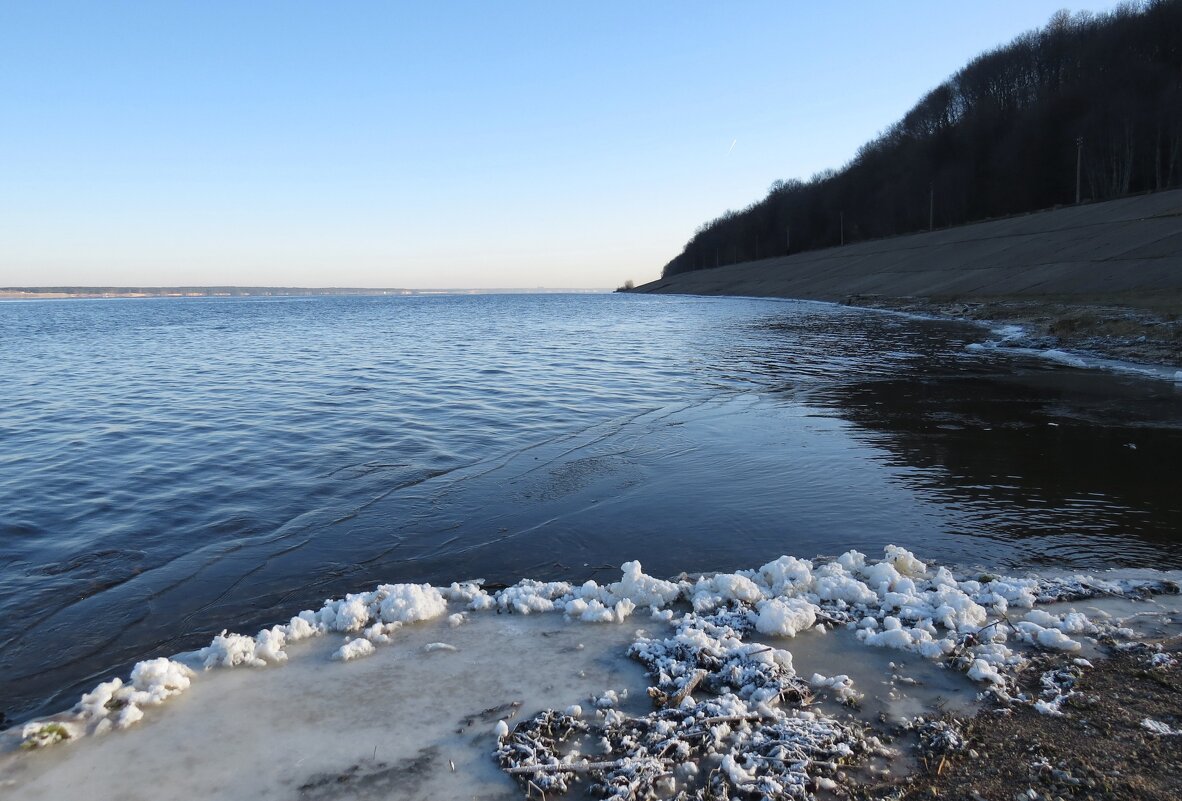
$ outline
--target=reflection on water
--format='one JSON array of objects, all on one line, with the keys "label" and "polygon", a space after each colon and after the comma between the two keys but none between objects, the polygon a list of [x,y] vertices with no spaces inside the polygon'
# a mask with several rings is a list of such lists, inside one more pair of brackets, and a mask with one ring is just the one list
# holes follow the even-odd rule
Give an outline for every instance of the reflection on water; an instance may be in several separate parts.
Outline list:
[{"label": "reflection on water", "polygon": [[1165,382],[1147,382],[1109,374],[1060,370],[1030,361],[1007,372],[956,373],[827,388],[821,395],[841,417],[858,425],[857,438],[888,451],[887,464],[920,469],[914,488],[940,506],[956,510],[958,521],[947,530],[954,535],[981,533],[1001,541],[1020,543],[1019,563],[1091,566],[1179,565],[1182,500],[1178,455],[1182,442],[1182,408],[1177,390]]},{"label": "reflection on water", "polygon": [[807,556],[899,542],[940,561],[997,565],[1180,565],[1177,453],[1182,452],[1182,401],[1173,386],[966,349],[979,329],[815,304],[755,300],[616,296],[195,300],[6,304],[0,310],[0,377],[6,393],[0,417],[0,710],[17,717],[64,704],[81,688],[138,658],[189,648],[225,626],[248,630],[335,595],[380,581],[514,580],[522,575],[582,579],[634,557],[655,573],[732,568],[789,553]]}]

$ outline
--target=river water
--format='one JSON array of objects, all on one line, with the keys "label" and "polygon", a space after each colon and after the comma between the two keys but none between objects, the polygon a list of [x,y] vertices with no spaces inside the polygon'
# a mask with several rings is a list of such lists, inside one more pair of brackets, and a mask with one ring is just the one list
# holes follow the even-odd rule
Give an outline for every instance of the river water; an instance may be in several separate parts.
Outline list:
[{"label": "river water", "polygon": [[600,295],[487,295],[19,302],[0,304],[0,706],[10,722],[70,705],[80,692],[138,660],[201,645],[222,628],[247,631],[376,582],[604,578],[633,558],[655,575],[751,566],[784,553],[808,556],[900,544],[944,563],[1018,569],[1030,567],[1182,566],[1182,393],[1170,382],[1067,366],[1025,354],[965,347],[988,336],[982,328],[820,304],[746,299]]}]

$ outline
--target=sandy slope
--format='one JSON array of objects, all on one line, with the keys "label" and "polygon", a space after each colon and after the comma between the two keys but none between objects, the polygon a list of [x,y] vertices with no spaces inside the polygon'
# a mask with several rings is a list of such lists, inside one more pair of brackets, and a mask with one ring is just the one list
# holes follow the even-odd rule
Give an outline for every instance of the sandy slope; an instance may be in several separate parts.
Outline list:
[{"label": "sandy slope", "polygon": [[1083,349],[1119,358],[1182,365],[1182,210],[1182,189],[1100,203],[1058,209],[937,231],[865,242],[683,274],[636,287],[636,292],[781,297],[833,301],[979,319],[1023,323],[1049,344]]},{"label": "sandy slope", "polygon": [[1060,209],[926,233],[882,239],[690,273],[644,285],[638,291],[790,297],[840,301],[851,295],[920,296],[941,299],[976,299],[996,297],[1074,297],[1095,300],[1121,293],[1182,292],[1182,189],[1107,202]]}]

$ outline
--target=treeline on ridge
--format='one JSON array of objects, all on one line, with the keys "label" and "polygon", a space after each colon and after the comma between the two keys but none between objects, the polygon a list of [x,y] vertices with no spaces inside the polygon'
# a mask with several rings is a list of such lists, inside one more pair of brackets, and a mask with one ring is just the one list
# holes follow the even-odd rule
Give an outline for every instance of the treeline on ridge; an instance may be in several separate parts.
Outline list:
[{"label": "treeline on ridge", "polygon": [[921,99],[905,116],[860,150],[845,168],[822,172],[808,180],[775,181],[765,198],[740,211],[730,211],[700,227],[679,255],[665,265],[664,276],[801,251],[1042,209],[1076,201],[1078,167],[1080,200],[1099,200],[1176,186],[1182,181],[1182,0],[1151,0],[1123,5],[1105,15],[1056,13],[1045,28],[1023,34],[1007,45],[980,55]]}]

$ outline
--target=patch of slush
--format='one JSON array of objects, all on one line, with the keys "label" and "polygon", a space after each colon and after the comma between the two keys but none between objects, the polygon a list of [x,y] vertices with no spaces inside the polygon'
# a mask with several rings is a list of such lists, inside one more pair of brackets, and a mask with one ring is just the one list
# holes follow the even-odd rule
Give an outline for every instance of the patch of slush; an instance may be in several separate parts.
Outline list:
[{"label": "patch of slush", "polygon": [[[1061,617],[1066,621],[1076,614],[1086,616],[1089,622],[1102,625],[1118,633],[1121,639],[1133,641],[1159,641],[1182,635],[1182,595],[1162,594],[1139,599],[1116,596],[1100,596],[1074,601],[1063,601],[1045,605],[1039,609]],[[1077,656],[1088,659],[1101,658],[1106,654],[1103,643],[1095,637],[1086,636],[1077,638],[1082,647]]]},{"label": "patch of slush", "polygon": [[[834,715],[850,715],[866,721],[884,720],[892,724],[900,724],[916,716],[929,715],[936,710],[963,715],[975,711],[977,694],[981,688],[964,673],[948,669],[919,655],[879,648],[865,648],[852,632],[839,628],[824,634],[813,632],[803,635],[793,647],[794,665],[800,675],[809,677],[823,709]],[[837,676],[846,676],[857,693],[856,706],[851,707],[833,686],[811,680],[818,675],[830,682]]]},{"label": "patch of slush", "polygon": [[[679,788],[690,798],[779,796],[805,798],[845,780],[845,769],[899,753],[883,744],[868,725],[964,707],[974,696],[1055,715],[1099,646],[1142,649],[1153,660],[1162,650],[1139,640],[1178,631],[1182,615],[1176,577],[1145,570],[1115,578],[1072,575],[1006,577],[931,566],[903,548],[888,545],[879,561],[852,550],[835,559],[805,560],[785,555],[755,569],[668,581],[645,574],[637,561],[623,564],[620,581],[604,584],[531,581],[490,593],[478,582],[455,583],[446,588],[401,583],[327,602],[253,636],[224,632],[200,651],[138,663],[128,680],[103,682],[69,712],[0,734],[0,783],[21,797],[62,797],[84,786],[94,799],[288,797],[424,798],[515,795],[511,775],[527,791],[562,792],[577,783],[600,798],[672,797]],[[1021,692],[1014,677],[1041,651],[1074,658],[1070,666],[1047,672],[1037,697]]]}]

